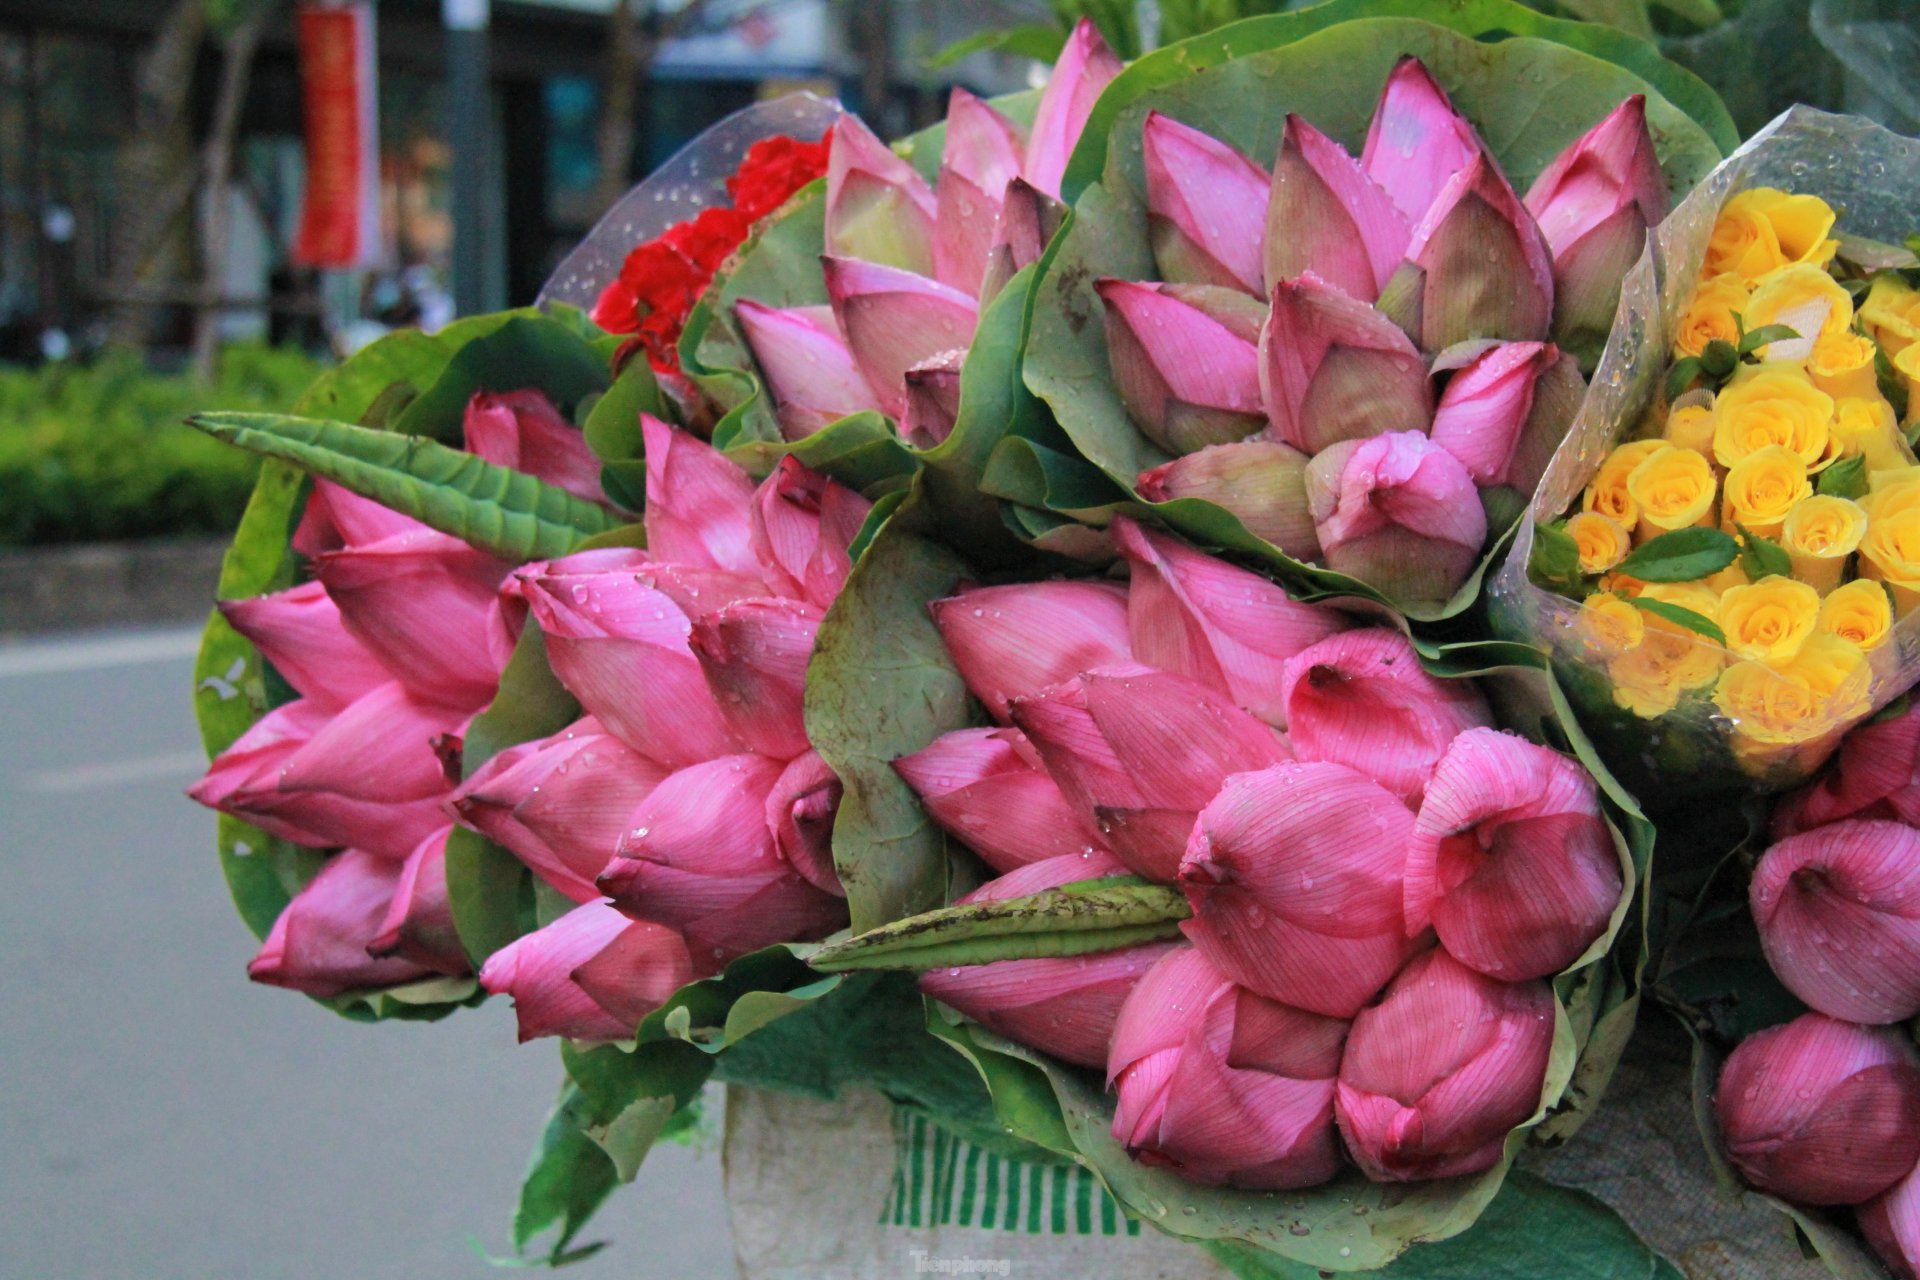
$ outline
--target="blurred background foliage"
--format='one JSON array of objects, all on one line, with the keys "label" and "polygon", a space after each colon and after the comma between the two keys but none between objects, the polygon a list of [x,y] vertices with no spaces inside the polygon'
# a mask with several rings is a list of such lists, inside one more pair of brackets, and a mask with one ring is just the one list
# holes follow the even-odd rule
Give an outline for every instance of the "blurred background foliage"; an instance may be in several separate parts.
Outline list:
[{"label": "blurred background foliage", "polygon": [[35,369],[0,367],[0,546],[226,532],[234,527],[251,491],[259,461],[254,457],[183,425],[187,414],[208,409],[287,411],[324,365],[298,349],[233,344],[222,351],[216,378],[208,384],[184,374],[153,373],[132,353],[111,353],[90,366],[56,361]]}]

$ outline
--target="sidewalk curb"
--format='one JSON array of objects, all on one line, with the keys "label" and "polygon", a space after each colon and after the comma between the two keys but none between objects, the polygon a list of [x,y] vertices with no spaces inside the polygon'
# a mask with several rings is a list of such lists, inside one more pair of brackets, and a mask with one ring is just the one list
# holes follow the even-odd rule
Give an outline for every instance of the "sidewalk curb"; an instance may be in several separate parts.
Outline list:
[{"label": "sidewalk curb", "polygon": [[115,543],[96,543],[0,551],[0,638],[107,627],[191,622],[205,618],[212,605],[228,537],[211,537]]}]

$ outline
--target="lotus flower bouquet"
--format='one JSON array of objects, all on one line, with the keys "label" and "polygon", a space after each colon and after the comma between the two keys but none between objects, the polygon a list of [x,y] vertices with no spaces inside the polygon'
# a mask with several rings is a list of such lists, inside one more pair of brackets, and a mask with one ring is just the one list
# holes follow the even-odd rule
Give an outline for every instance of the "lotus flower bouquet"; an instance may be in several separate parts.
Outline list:
[{"label": "lotus flower bouquet", "polygon": [[1533,505],[1535,519],[1495,590],[1498,616],[1529,637],[1550,638],[1573,690],[1604,725],[1600,745],[1625,762],[1644,752],[1657,768],[1785,787],[1804,779],[1836,748],[1844,731],[1913,682],[1905,617],[1913,610],[1901,537],[1904,494],[1916,477],[1905,356],[1911,348],[1912,252],[1859,237],[1899,238],[1912,230],[1912,216],[1856,200],[1846,183],[1807,182],[1795,168],[1801,148],[1842,128],[1869,152],[1895,143],[1864,125],[1795,112],[1775,123],[1690,197],[1671,223],[1655,233],[1653,255],[1671,273],[1667,295],[1655,305],[1644,282],[1631,291],[1626,310],[1651,326],[1638,351],[1620,345],[1607,356],[1615,388],[1582,419],[1577,450],[1562,453]]},{"label": "lotus flower bouquet", "polygon": [[[1379,1267],[1399,1250],[1353,1225],[1352,1203],[1392,1216],[1401,1196],[1384,1185],[1425,1182],[1471,1198],[1497,1185],[1523,1133],[1555,1107],[1590,1035],[1596,1000],[1632,1017],[1609,947],[1641,873],[1603,808],[1601,787],[1577,761],[1500,729],[1475,682],[1431,676],[1402,632],[1292,598],[1281,586],[1123,515],[1110,526],[1126,578],[966,585],[927,603],[943,656],[977,702],[983,723],[949,730],[892,762],[928,818],[995,875],[950,908],[829,944],[809,961],[823,970],[900,967],[922,970],[921,989],[949,1010],[946,1033],[977,1059],[1007,1052],[1041,1065],[1066,1111],[1102,1116],[1100,1131],[1075,1130],[1075,1145],[1131,1211],[1162,1215],[1170,1197],[1217,1186],[1219,1214],[1258,1213],[1272,1190],[1313,1190],[1293,1207],[1340,1203],[1323,1230],[1247,1237],[1299,1262],[1360,1256]],[[872,573],[894,539],[889,524],[856,577]],[[1213,1224],[1161,1219],[1173,1234],[1205,1234]],[[1602,1049],[1581,1070],[1609,1070]]]},{"label": "lotus flower bouquet", "polygon": [[[1718,154],[1702,128],[1652,86],[1572,50],[1542,43],[1525,55],[1582,85],[1577,128],[1508,146],[1511,95],[1485,94],[1464,67],[1515,59],[1517,50],[1414,22],[1374,31],[1363,47],[1273,24],[1276,43],[1155,88],[1142,72],[1105,98],[1068,178],[1077,216],[1050,270],[1060,282],[1037,307],[1027,375],[1086,460],[1164,519],[1196,536],[1262,557],[1315,593],[1382,599],[1420,619],[1452,614],[1471,601],[1487,556],[1524,505],[1576,415],[1613,317],[1622,278],[1669,207],[1670,184],[1701,175]],[[1047,506],[1046,494],[988,477],[1002,495]],[[1376,90],[1371,113],[1356,120],[1349,95],[1357,83]]]}]

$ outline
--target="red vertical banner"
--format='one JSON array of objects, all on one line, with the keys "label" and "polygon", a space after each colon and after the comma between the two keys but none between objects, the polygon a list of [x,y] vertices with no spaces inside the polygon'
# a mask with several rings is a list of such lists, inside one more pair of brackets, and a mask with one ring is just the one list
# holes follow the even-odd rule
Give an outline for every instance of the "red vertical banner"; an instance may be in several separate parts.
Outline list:
[{"label": "red vertical banner", "polygon": [[377,98],[373,6],[363,0],[345,3],[300,5],[296,15],[305,117],[306,185],[300,230],[293,255],[304,266],[346,268],[374,265],[380,252]]}]

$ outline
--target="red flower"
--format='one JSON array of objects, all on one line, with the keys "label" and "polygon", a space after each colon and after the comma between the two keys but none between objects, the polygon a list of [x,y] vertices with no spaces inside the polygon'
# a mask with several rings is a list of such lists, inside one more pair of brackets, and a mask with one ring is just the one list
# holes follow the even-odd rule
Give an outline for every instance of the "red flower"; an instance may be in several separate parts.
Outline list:
[{"label": "red flower", "polygon": [[726,185],[735,207],[711,207],[630,251],[618,278],[606,287],[591,314],[595,323],[612,334],[634,334],[657,371],[677,371],[677,343],[688,316],[721,264],[744,241],[754,222],[775,210],[799,189],[825,173],[829,142],[807,143],[777,135],[754,144]]},{"label": "red flower", "polygon": [[726,181],[735,209],[755,221],[774,211],[797,191],[826,173],[830,141],[826,136],[814,143],[804,143],[783,135],[761,140],[752,146],[735,174]]}]

